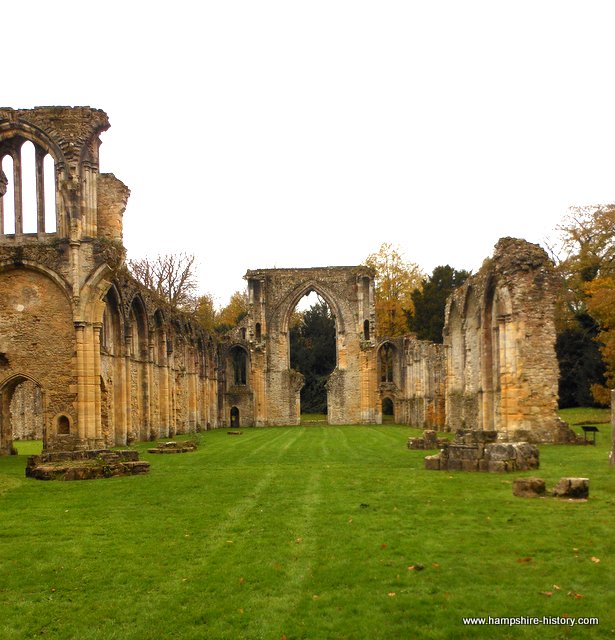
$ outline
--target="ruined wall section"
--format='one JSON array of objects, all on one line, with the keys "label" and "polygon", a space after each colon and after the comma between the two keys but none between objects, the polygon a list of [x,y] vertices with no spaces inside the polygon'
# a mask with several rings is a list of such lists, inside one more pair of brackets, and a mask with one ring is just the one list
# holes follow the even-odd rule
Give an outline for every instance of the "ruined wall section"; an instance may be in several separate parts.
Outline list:
[{"label": "ruined wall section", "polygon": [[10,425],[14,417],[11,413],[11,401],[17,386],[28,380],[40,388],[43,397],[41,418],[49,431],[58,432],[59,416],[64,416],[70,425],[77,422],[77,383],[75,367],[75,345],[71,305],[66,292],[47,275],[34,270],[21,267],[0,270],[0,412],[0,449],[2,453],[10,453],[10,446],[13,436]]},{"label": "ruined wall section", "polygon": [[123,239],[123,216],[131,192],[126,185],[112,174],[99,174],[97,185],[97,234],[99,238],[112,242],[121,243]]},{"label": "ruined wall section", "polygon": [[497,243],[493,257],[484,263],[478,274],[470,278],[450,298],[447,305],[444,341],[447,350],[446,423],[449,430],[466,429],[497,431],[499,439],[556,442],[566,438],[567,430],[557,416],[557,390],[558,366],[555,351],[554,309],[556,292],[556,281],[553,266],[545,252],[537,245],[513,238],[504,238]]},{"label": "ruined wall section", "polygon": [[[12,438],[22,432],[16,407],[22,394],[20,386],[30,382],[40,387],[44,445],[46,449],[91,448],[174,434],[217,425],[216,347],[211,338],[188,318],[171,311],[128,277],[123,269],[122,218],[130,192],[113,174],[99,174],[99,135],[110,126],[105,112],[87,107],[40,107],[30,110],[0,109],[0,160],[9,156],[13,175],[0,174],[0,453],[10,453]],[[24,233],[21,181],[24,143],[34,144],[37,231]],[[53,232],[46,228],[47,188],[55,194],[56,223]],[[53,184],[45,184],[44,164],[50,155],[53,161]],[[11,211],[14,227],[5,225],[5,213]],[[5,202],[9,182],[13,192],[12,203]]]},{"label": "ruined wall section", "polygon": [[326,301],[336,321],[337,366],[330,376],[327,384],[328,400],[328,420],[331,424],[376,423],[375,375],[372,356],[366,357],[366,352],[374,352],[374,339],[373,271],[366,267],[324,267],[305,269],[265,269],[248,271],[245,277],[248,281],[250,311],[246,326],[252,364],[255,420],[256,425],[275,425],[300,424],[300,390],[303,384],[303,376],[290,368],[288,324],[292,311],[303,296],[314,290]]},{"label": "ruined wall section", "polygon": [[397,421],[416,427],[427,429],[443,430],[445,422],[445,353],[443,345],[432,343],[428,341],[418,340],[412,335],[404,336],[403,343],[403,402],[404,410]]},{"label": "ruined wall section", "polygon": [[191,433],[218,426],[217,395],[217,346],[212,337],[187,315],[171,308],[162,300],[137,282],[123,269],[113,283],[113,292],[106,296],[101,345],[101,385],[106,391],[104,399],[106,422],[104,429],[106,444],[125,444],[138,440],[172,437],[177,434]]}]

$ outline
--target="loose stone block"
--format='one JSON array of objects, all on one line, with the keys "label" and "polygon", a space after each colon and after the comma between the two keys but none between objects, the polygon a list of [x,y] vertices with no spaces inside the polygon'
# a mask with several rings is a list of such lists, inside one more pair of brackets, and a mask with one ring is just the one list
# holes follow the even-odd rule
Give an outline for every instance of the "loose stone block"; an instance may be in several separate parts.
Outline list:
[{"label": "loose stone block", "polygon": [[425,462],[425,469],[430,470],[440,470],[440,455],[433,455],[431,456],[426,456],[424,460]]},{"label": "loose stone block", "polygon": [[587,499],[589,494],[589,478],[561,478],[552,491],[552,495],[556,497],[579,499]]},{"label": "loose stone block", "polygon": [[544,496],[546,489],[544,479],[533,477],[528,478],[518,478],[513,481],[513,495],[520,497],[535,497]]}]

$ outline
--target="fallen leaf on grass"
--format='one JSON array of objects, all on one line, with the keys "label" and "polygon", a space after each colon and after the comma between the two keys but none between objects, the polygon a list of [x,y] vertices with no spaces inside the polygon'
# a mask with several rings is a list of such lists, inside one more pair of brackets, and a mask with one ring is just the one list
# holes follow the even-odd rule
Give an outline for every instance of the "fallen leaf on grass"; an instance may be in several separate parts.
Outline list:
[{"label": "fallen leaf on grass", "polygon": [[545,596],[550,597],[554,594],[552,592],[548,591],[543,591],[539,593]]},{"label": "fallen leaf on grass", "polygon": [[386,549],[388,545],[386,543],[382,543],[380,546],[381,549]]},{"label": "fallen leaf on grass", "polygon": [[414,564],[416,565],[412,565],[408,566],[408,570],[411,571],[421,571],[424,569],[424,565],[420,564]]},{"label": "fallen leaf on grass", "polygon": [[591,559],[592,562],[596,563],[600,563],[600,559],[596,557],[592,556]]},{"label": "fallen leaf on grass", "polygon": [[315,594],[315,595],[312,596],[313,601],[314,600],[318,600],[320,597],[320,596]]},{"label": "fallen leaf on grass", "polygon": [[572,591],[567,593],[569,594],[568,595],[576,599],[582,599],[584,596],[582,594]]},{"label": "fallen leaf on grass", "polygon": [[394,592],[389,592],[388,595],[390,597],[395,597],[396,595],[396,593]]},{"label": "fallen leaf on grass", "polygon": [[302,542],[302,538],[300,537],[295,540],[296,545],[297,544],[300,544]]},{"label": "fallen leaf on grass", "polygon": [[517,559],[517,563],[523,564],[532,562],[532,558],[530,557],[522,557],[524,558],[519,558]]},{"label": "fallen leaf on grass", "polygon": [[555,584],[554,583],[553,588],[556,590],[561,590],[561,587]]},{"label": "fallen leaf on grass", "polygon": [[348,521],[348,524],[351,524],[353,522],[353,518],[351,516]]},{"label": "fallen leaf on grass", "polygon": [[243,577],[240,577],[239,582],[240,585],[243,585],[245,581]]},{"label": "fallen leaf on grass", "polygon": [[436,568],[440,568],[440,564],[436,562],[433,562],[432,565],[432,567],[438,569]]}]

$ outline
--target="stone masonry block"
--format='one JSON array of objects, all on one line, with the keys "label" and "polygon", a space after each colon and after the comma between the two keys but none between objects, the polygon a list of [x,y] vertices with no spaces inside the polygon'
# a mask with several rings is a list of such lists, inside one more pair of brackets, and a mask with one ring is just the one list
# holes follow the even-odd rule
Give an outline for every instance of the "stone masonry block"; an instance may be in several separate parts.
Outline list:
[{"label": "stone masonry block", "polygon": [[513,495],[520,497],[535,497],[544,496],[546,488],[545,487],[545,481],[542,479],[534,477],[527,478],[518,478],[513,481]]},{"label": "stone masonry block", "polygon": [[589,478],[569,478],[561,478],[552,491],[552,496],[559,497],[577,499],[587,499],[589,495]]}]

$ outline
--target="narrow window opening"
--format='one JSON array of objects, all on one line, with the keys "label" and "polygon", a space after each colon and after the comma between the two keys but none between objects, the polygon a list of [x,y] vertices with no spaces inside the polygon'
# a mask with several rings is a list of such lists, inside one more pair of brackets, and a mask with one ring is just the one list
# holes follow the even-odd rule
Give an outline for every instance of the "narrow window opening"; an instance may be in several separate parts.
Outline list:
[{"label": "narrow window opening", "polygon": [[380,353],[380,381],[384,383],[393,383],[393,346],[386,342],[381,348]]},{"label": "narrow window opening", "polygon": [[35,148],[32,142],[26,141],[21,148],[21,176],[22,208],[23,233],[37,233],[37,201],[36,178],[36,171]]},{"label": "narrow window opening", "polygon": [[241,347],[235,347],[232,351],[233,381],[235,385],[243,385],[247,384],[247,363],[246,352]]},{"label": "narrow window opening", "polygon": [[255,337],[257,341],[260,341],[261,339],[261,323],[256,322],[258,323],[255,324]]},{"label": "narrow window opening", "polygon": [[3,225],[1,230],[3,234],[15,234],[15,213],[14,200],[15,196],[14,187],[14,171],[13,160],[11,156],[7,155],[1,160],[2,171],[7,182],[6,191],[2,199]]},{"label": "narrow window opening", "polygon": [[370,323],[368,319],[366,319],[363,324],[364,336],[364,340],[370,340]]},{"label": "narrow window opening", "polygon": [[56,189],[55,176],[55,164],[51,155],[47,154],[44,159],[43,165],[44,187],[44,209],[45,213],[44,220],[45,232],[50,233],[55,233],[57,229]]}]

